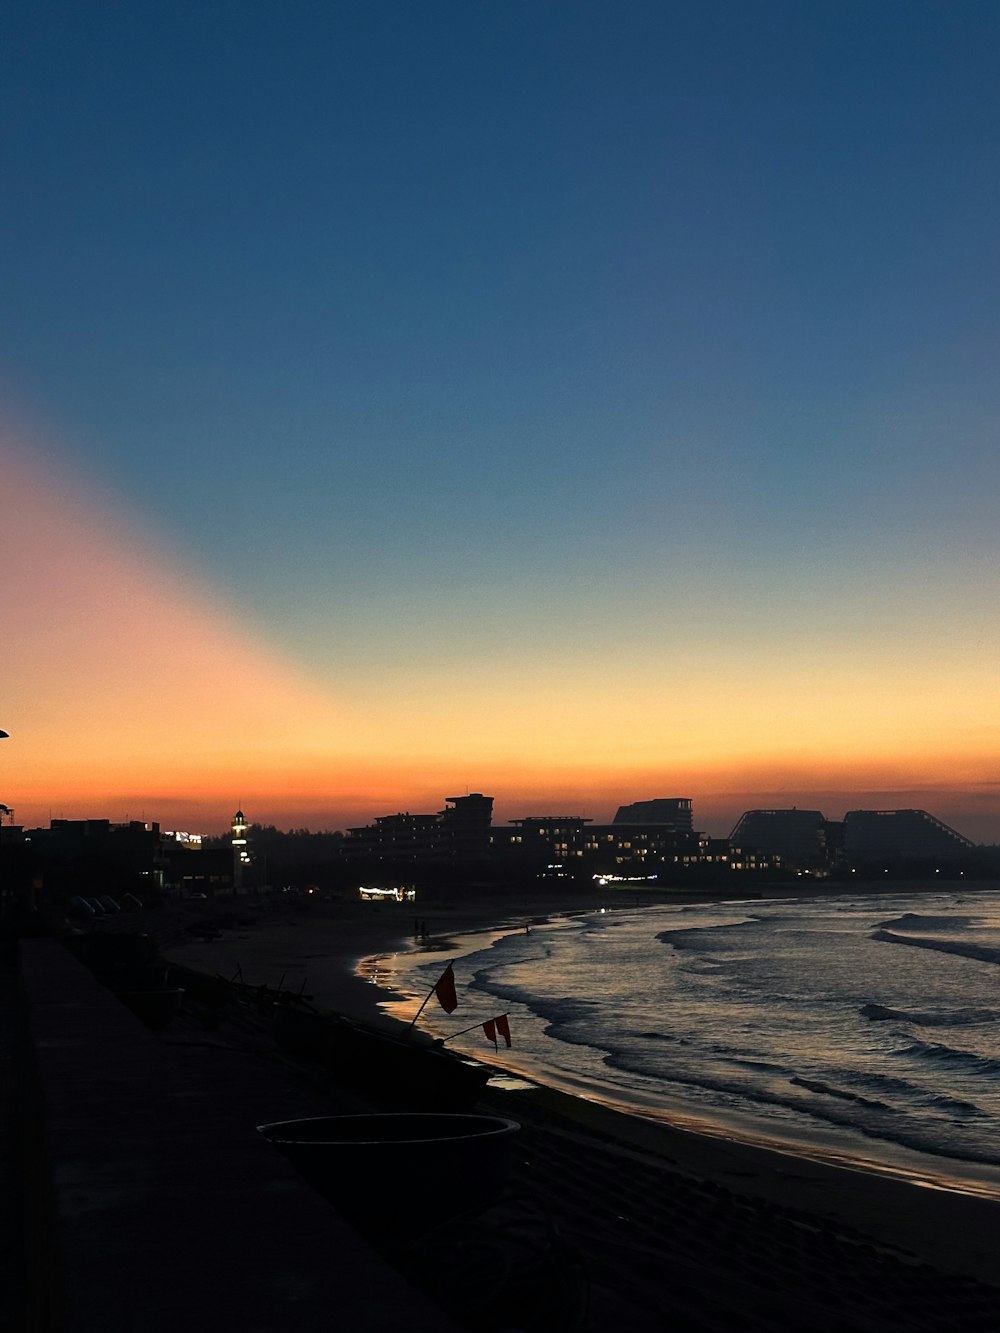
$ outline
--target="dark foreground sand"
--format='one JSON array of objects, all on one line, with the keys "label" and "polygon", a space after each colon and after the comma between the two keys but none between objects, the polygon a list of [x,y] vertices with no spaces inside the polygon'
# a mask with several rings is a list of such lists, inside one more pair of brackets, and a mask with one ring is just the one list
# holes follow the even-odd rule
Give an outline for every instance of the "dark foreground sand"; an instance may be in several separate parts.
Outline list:
[{"label": "dark foreground sand", "polygon": [[[395,1250],[390,1258],[471,1329],[709,1329],[1000,1329],[1000,1201],[928,1188],[625,1115],[550,1090],[488,1091],[483,1106],[523,1124],[510,1190],[503,1203],[461,1228],[434,1229],[433,1200],[429,1200],[427,1242]],[[368,1018],[384,992],[354,974],[357,959],[404,948],[419,920],[444,944],[449,934],[507,921],[516,926],[549,910],[586,906],[535,902],[421,910],[334,904],[314,913],[287,907],[260,913],[257,922],[235,922],[207,943],[189,935],[190,911],[217,917],[219,908],[200,903],[149,922],[171,959],[205,972],[297,989],[305,979],[318,1004]],[[331,1110],[338,1109],[337,1088],[329,1087]]]}]

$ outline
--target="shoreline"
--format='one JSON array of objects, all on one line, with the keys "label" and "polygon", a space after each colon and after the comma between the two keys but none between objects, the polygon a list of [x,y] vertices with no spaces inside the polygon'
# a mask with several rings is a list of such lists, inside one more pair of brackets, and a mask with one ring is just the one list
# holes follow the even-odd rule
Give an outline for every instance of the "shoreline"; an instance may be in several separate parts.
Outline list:
[{"label": "shoreline", "polygon": [[[835,1162],[776,1144],[754,1143],[718,1130],[654,1119],[571,1092],[530,1082],[516,1090],[490,1085],[484,1102],[523,1122],[554,1120],[569,1130],[608,1137],[632,1152],[648,1155],[672,1171],[773,1208],[793,1208],[842,1229],[863,1233],[879,1244],[945,1271],[997,1284],[994,1234],[1000,1219],[1000,1197],[941,1187],[917,1178],[898,1178],[876,1167]],[[237,966],[248,983],[300,989],[315,995],[315,1004],[372,1024],[398,1026],[400,1019],[388,1017],[379,1005],[392,1004],[392,990],[376,983],[378,960],[418,948],[443,952],[456,936],[516,929],[526,921],[599,911],[597,903],[574,901],[477,902],[464,909],[438,905],[413,912],[411,905],[324,904],[322,912],[279,911],[261,918],[257,925],[208,942],[182,936],[162,941],[165,958],[228,979]],[[427,938],[413,939],[414,918],[427,922]]]},{"label": "shoreline", "polygon": [[[868,1139],[845,1128],[831,1135],[818,1128],[811,1134],[800,1130],[798,1136],[776,1134],[771,1124],[749,1113],[697,1110],[683,1100],[671,1101],[660,1096],[644,1105],[640,1100],[619,1100],[599,1083],[593,1086],[501,1050],[495,1054],[474,1045],[475,1027],[463,1046],[456,1043],[455,1051],[497,1070],[496,1086],[524,1083],[561,1097],[583,1101],[612,1113],[627,1116],[657,1126],[723,1142],[736,1142],[763,1152],[770,1152],[821,1167],[873,1174],[896,1184],[1000,1202],[1000,1165],[973,1159],[942,1156],[886,1141]],[[456,962],[502,935],[519,930],[519,922],[481,922],[433,939],[403,942],[400,948],[359,960],[355,972],[378,984],[378,993],[372,998],[375,1018],[408,1025],[415,992],[412,986],[402,990],[392,983],[393,955],[456,954]],[[592,904],[572,910],[561,910],[536,919],[539,925],[605,910]],[[429,1029],[435,1036],[447,1035],[432,1001]]]}]

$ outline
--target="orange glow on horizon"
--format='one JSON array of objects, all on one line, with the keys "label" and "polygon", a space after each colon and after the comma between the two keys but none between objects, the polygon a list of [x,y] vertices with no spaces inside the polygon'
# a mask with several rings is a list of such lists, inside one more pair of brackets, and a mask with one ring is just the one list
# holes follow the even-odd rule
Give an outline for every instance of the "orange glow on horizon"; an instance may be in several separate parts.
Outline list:
[{"label": "orange glow on horizon", "polygon": [[[610,818],[618,804],[659,795],[692,796],[698,825],[728,832],[733,811],[763,804],[813,805],[838,818],[856,793],[914,793],[906,803],[940,812],[965,798],[968,809],[1000,822],[997,786],[1000,728],[974,725],[995,715],[995,674],[988,662],[964,659],[960,645],[846,645],[833,638],[822,649],[775,642],[768,652],[717,641],[656,659],[613,648],[571,661],[535,645],[514,645],[507,660],[472,662],[453,674],[416,667],[409,673],[320,679],[250,627],[178,557],[157,547],[68,466],[37,460],[8,430],[0,439],[5,509],[3,532],[5,594],[2,717],[11,738],[0,743],[0,800],[14,808],[18,822],[37,826],[53,816],[139,818],[210,832],[222,830],[238,803],[255,822],[340,828],[394,810],[440,809],[447,795],[477,789],[495,795],[497,819],[552,812]],[[343,625],[342,633],[364,634],[364,625]],[[941,689],[942,680],[961,680],[961,689]]]}]

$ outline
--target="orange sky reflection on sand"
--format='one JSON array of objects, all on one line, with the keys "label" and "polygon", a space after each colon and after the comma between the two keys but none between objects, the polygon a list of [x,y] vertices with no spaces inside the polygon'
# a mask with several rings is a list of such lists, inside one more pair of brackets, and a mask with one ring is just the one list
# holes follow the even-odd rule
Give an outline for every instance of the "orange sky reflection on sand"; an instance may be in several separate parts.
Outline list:
[{"label": "orange sky reflection on sand", "polygon": [[[52,816],[158,819],[163,825],[219,830],[240,802],[253,819],[287,826],[340,827],[395,809],[439,809],[447,795],[482,789],[496,796],[498,819],[553,812],[609,818],[618,803],[658,795],[692,795],[698,826],[725,833],[742,809],[761,804],[817,805],[832,818],[858,802],[924,806],[962,827],[962,814],[1000,830],[1000,803],[994,783],[1000,746],[998,730],[973,725],[996,710],[992,673],[962,663],[962,691],[939,688],[957,664],[925,654],[886,677],[858,651],[801,661],[775,651],[773,670],[739,674],[737,661],[706,647],[702,670],[681,672],[666,658],[659,669],[570,664],[524,645],[521,669],[484,661],[474,673],[316,679],[239,623],[239,616],[173,554],[160,552],[72,470],[32,457],[10,431],[0,438],[4,502],[2,537],[4,597],[1,724],[11,735],[0,751],[0,800],[14,807],[18,823],[41,824]],[[345,624],[342,634],[365,634],[364,624]]]}]

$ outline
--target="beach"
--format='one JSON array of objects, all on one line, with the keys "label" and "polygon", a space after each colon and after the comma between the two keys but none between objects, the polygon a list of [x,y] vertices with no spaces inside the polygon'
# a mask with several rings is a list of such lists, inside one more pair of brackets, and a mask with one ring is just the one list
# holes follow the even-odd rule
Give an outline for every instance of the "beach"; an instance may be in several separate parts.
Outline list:
[{"label": "beach", "polygon": [[[543,1208],[547,1226],[586,1267],[592,1328],[612,1327],[618,1315],[634,1328],[662,1327],[664,1315],[673,1309],[676,1327],[732,1328],[837,1327],[983,1328],[1000,1326],[996,1249],[1000,1201],[932,1188],[691,1129],[626,1114],[548,1089],[523,1086],[487,1090],[483,1108],[521,1122],[520,1152],[512,1183],[514,1195]],[[191,914],[218,915],[214,904],[190,904],[172,920],[167,909],[157,926],[167,958],[204,973],[312,994],[316,1006],[390,1025],[377,1009],[388,993],[371,978],[414,942],[447,955],[449,939],[471,930],[518,929],[556,913],[593,910],[593,901],[534,900],[433,905],[417,911],[407,904],[281,904],[255,915],[251,906],[213,940],[191,936]],[[510,1202],[495,1223],[517,1255],[518,1244],[534,1251],[528,1222]],[[431,1292],[448,1304],[448,1291]]]}]

